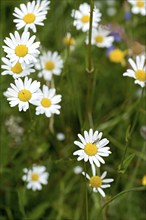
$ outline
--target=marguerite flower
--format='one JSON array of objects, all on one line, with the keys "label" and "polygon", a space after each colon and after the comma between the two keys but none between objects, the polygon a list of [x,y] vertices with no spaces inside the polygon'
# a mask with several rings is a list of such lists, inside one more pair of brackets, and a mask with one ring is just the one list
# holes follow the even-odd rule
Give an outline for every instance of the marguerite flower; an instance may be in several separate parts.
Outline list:
[{"label": "marguerite flower", "polygon": [[75,39],[70,35],[72,34],[68,32],[64,38],[63,40],[64,44],[72,49],[73,49],[75,44]]},{"label": "marguerite flower", "polygon": [[33,191],[40,190],[42,189],[42,185],[47,185],[48,181],[49,174],[50,173],[46,172],[46,168],[45,166],[41,166],[33,165],[32,169],[30,169],[24,168],[23,171],[25,173],[22,178],[22,180],[26,182],[27,183],[27,187],[28,189],[32,189]]},{"label": "marguerite flower", "polygon": [[[85,32],[89,30],[90,16],[90,5],[86,3],[84,3],[79,6],[79,10],[72,10],[71,16],[75,19],[73,23],[74,26],[76,26],[76,29],[79,30],[81,29],[84,33]],[[93,12],[93,16],[92,27],[96,28],[98,25],[98,24],[101,19],[100,16],[101,18],[101,14],[99,10],[100,9],[94,8]]]},{"label": "marguerite flower", "polygon": [[93,188],[93,192],[97,193],[98,191],[101,195],[101,196],[105,197],[105,191],[104,193],[103,189],[108,188],[112,185],[108,184],[114,181],[114,179],[110,178],[105,179],[106,175],[107,175],[107,171],[103,172],[104,173],[100,176],[96,175],[96,171],[94,166],[92,166],[92,175],[94,175],[90,177],[87,173],[83,172],[82,173],[89,181],[90,182],[89,185]]},{"label": "marguerite flower", "polygon": [[146,82],[146,72],[145,57],[144,55],[140,56],[137,56],[136,58],[136,62],[133,62],[135,61],[130,58],[129,60],[128,60],[133,69],[132,71],[132,69],[128,69],[127,72],[124,73],[123,76],[127,76],[131,77],[135,79],[135,84],[139,84],[142,87],[144,87]]},{"label": "marguerite flower", "polygon": [[136,14],[140,14],[144,16],[146,15],[146,1],[144,0],[128,0],[128,1],[132,6],[132,10],[131,8],[132,13]]},{"label": "marguerite flower", "polygon": [[[113,36],[109,36],[110,32],[111,31],[109,31],[104,28],[100,26],[98,29],[93,29],[92,35],[92,39],[91,43],[94,45],[98,46],[96,47],[102,47],[100,48],[107,47],[105,48],[111,47],[114,40],[114,37]],[[88,44],[88,40],[87,38],[87,42]]]},{"label": "marguerite flower", "polygon": [[46,54],[45,51],[41,57],[40,55],[40,61],[42,66],[42,70],[39,74],[38,76],[41,77],[43,76],[45,80],[49,80],[50,81],[52,77],[53,73],[55,75],[60,75],[61,73],[61,71],[63,67],[63,61],[59,55],[58,52],[55,51],[55,52],[48,51]]},{"label": "marguerite flower", "polygon": [[29,75],[29,74],[34,72],[36,71],[32,68],[32,64],[30,64],[26,65],[25,63],[21,63],[17,62],[16,64],[12,64],[9,59],[8,59],[4,57],[3,56],[2,60],[4,64],[4,65],[1,66],[2,69],[6,69],[0,74],[5,75],[11,75],[15,78],[23,77]]},{"label": "marguerite flower", "polygon": [[61,95],[55,95],[56,91],[56,89],[54,88],[50,89],[45,85],[44,84],[41,95],[39,99],[36,103],[35,105],[37,106],[36,109],[36,115],[43,114],[44,114],[48,117],[51,117],[52,114],[60,114],[59,108],[60,110],[61,106],[58,104],[61,100]]},{"label": "marguerite flower", "polygon": [[36,80],[32,82],[32,79],[28,79],[28,77],[24,77],[24,83],[21,78],[19,78],[15,80],[15,84],[10,84],[11,87],[7,89],[7,90],[4,94],[7,98],[11,107],[18,105],[19,111],[26,111],[29,107],[29,103],[34,104],[36,104],[36,102],[39,98],[40,94],[40,89],[39,91],[40,86],[40,82],[37,82]]},{"label": "marguerite flower", "polygon": [[[43,26],[44,24],[43,22],[46,17],[47,10],[44,10],[44,8],[43,3],[32,1],[33,2],[28,2],[27,5],[23,4],[20,4],[20,9],[16,7],[13,14],[17,19],[14,19],[14,23],[16,23],[16,27],[18,30],[24,27],[24,31],[28,31],[29,28],[33,30],[33,32],[36,32],[36,25],[40,25]],[[46,4],[46,0],[44,3]],[[42,7],[43,5],[43,9]],[[49,2],[48,3],[49,5]]]},{"label": "marguerite flower", "polygon": [[89,161],[91,165],[94,164],[98,167],[100,167],[100,163],[102,163],[104,164],[105,162],[102,157],[108,157],[111,152],[108,150],[111,149],[107,146],[106,145],[110,142],[105,138],[101,139],[102,135],[102,132],[95,131],[94,134],[92,129],[90,129],[89,132],[85,131],[84,132],[84,136],[83,136],[80,134],[78,134],[78,136],[81,141],[82,142],[76,141],[73,143],[81,149],[74,152],[73,155],[78,155],[78,159],[77,160],[79,161],[83,159],[86,163],[89,159]]},{"label": "marguerite flower", "polygon": [[40,42],[36,42],[34,43],[36,36],[34,36],[30,37],[30,33],[28,32],[23,32],[21,36],[19,34],[16,30],[14,34],[10,33],[10,38],[6,37],[6,38],[4,41],[7,46],[3,46],[4,50],[7,54],[7,57],[11,60],[9,61],[15,64],[18,62],[20,63],[25,62],[26,64],[30,64],[31,62],[35,62],[37,61],[36,58],[39,53],[40,53],[38,49]]}]

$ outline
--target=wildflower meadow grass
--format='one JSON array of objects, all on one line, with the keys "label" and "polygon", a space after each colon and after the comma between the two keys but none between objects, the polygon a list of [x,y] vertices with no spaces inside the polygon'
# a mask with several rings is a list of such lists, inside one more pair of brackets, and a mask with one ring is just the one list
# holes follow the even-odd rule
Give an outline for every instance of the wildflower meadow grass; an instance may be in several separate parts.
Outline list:
[{"label": "wildflower meadow grass", "polygon": [[1,99],[0,172],[1,177],[0,182],[0,220],[112,220],[146,220],[146,214],[146,88],[146,49],[146,0],[20,0],[1,0],[1,19]]}]

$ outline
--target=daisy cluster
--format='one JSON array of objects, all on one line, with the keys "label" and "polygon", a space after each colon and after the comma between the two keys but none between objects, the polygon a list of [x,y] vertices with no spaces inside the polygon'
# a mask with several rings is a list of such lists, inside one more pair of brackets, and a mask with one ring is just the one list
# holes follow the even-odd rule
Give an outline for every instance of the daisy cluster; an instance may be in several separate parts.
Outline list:
[{"label": "daisy cluster", "polygon": [[97,175],[96,168],[97,167],[99,171],[99,166],[100,168],[101,164],[105,164],[105,160],[102,158],[107,157],[111,154],[110,147],[108,146],[109,142],[106,138],[102,138],[102,132],[98,132],[97,129],[94,133],[92,128],[91,130],[90,128],[89,132],[85,130],[84,133],[84,135],[78,134],[78,139],[79,137],[80,141],[74,141],[74,144],[80,148],[80,149],[74,152],[73,155],[77,155],[78,156],[77,160],[79,161],[84,160],[85,163],[88,162],[90,163],[92,172],[92,176],[90,177],[87,173],[83,171],[82,174],[89,180],[89,184],[92,188],[94,193],[95,192],[99,192],[104,198],[105,196],[105,192],[102,190],[105,188],[111,187],[109,183],[113,182],[114,180],[110,178],[105,178],[107,174],[107,171],[103,172],[104,173],[100,176],[101,175]]},{"label": "daisy cluster", "polygon": [[[11,107],[18,106],[19,111],[27,111],[32,103],[35,107],[35,115],[45,114],[46,117],[50,118],[54,114],[60,114],[60,104],[62,97],[60,94],[56,94],[56,90],[53,85],[53,87],[49,87],[47,81],[51,81],[54,75],[60,75],[63,67],[63,61],[61,57],[57,51],[53,52],[49,51],[40,52],[40,42],[36,40],[37,26],[43,26],[49,9],[50,1],[46,0],[34,0],[30,2],[20,4],[20,7],[15,7],[13,15],[15,17],[13,21],[16,25],[16,30],[14,33],[10,33],[8,38],[7,36],[4,41],[5,45],[3,47],[6,56],[2,58],[2,68],[4,71],[0,74],[4,75],[11,75],[13,80],[8,89],[4,93],[4,95],[7,99]],[[24,175],[22,179],[27,183],[27,188],[33,190],[33,191],[42,189],[42,185],[47,185],[47,180],[49,175],[44,166],[33,165],[31,169],[24,168]],[[29,76],[35,77],[36,70],[40,70],[39,71],[38,77],[43,77],[46,81],[46,85],[42,85],[41,89],[41,84],[38,80],[34,80]]]},{"label": "daisy cluster", "polygon": [[[2,75],[10,75],[14,78],[14,82],[10,84],[10,86],[4,94],[7,98],[11,107],[18,105],[19,111],[28,111],[30,104],[36,106],[36,115],[44,114],[48,117],[50,117],[54,114],[60,114],[60,110],[61,106],[59,104],[61,100],[61,95],[56,95],[56,88],[48,88],[48,86],[44,85],[40,88],[41,86],[39,81],[35,80],[33,82],[32,78],[27,77],[35,74],[36,69],[39,69],[39,76],[43,76],[46,81],[52,80],[53,75],[60,75],[63,67],[63,61],[57,52],[43,52],[41,56],[39,51],[40,42],[36,41],[36,35],[31,35],[31,31],[36,33],[36,29],[37,25],[43,26],[44,25],[43,21],[47,18],[46,17],[49,7],[50,1],[44,0],[36,0],[25,4],[21,3],[19,8],[16,7],[13,14],[15,18],[13,23],[16,23],[16,30],[13,35],[11,32],[8,37],[4,40],[6,46],[2,46],[7,56],[2,58],[3,63],[2,68],[3,70]],[[23,29],[22,35],[17,31]]]}]

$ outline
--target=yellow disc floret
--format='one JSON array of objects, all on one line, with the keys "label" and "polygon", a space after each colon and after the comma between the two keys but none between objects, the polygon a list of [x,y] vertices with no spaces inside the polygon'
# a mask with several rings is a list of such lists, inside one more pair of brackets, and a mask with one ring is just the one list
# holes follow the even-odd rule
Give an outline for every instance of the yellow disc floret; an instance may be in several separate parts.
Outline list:
[{"label": "yellow disc floret", "polygon": [[141,8],[144,7],[144,1],[140,1],[140,0],[136,2],[137,7]]},{"label": "yellow disc floret", "polygon": [[84,148],[85,153],[89,156],[92,156],[96,155],[97,151],[98,151],[98,147],[94,144],[91,143],[87,143]]},{"label": "yellow disc floret", "polygon": [[100,187],[102,183],[102,179],[98,176],[92,176],[90,179],[90,183],[91,187],[95,188],[93,187],[97,188]]},{"label": "yellow disc floret", "polygon": [[27,55],[28,53],[28,47],[26,45],[20,44],[17,46],[16,46],[15,50],[15,54],[19,57],[23,57]]},{"label": "yellow disc floret", "polygon": [[70,46],[70,45],[74,45],[75,43],[75,41],[73,37],[66,36],[63,40],[65,45]]},{"label": "yellow disc floret", "polygon": [[43,98],[41,101],[41,105],[46,108],[50,107],[51,105],[51,100],[47,98]]},{"label": "yellow disc floret", "polygon": [[39,175],[36,173],[32,173],[31,176],[31,180],[34,181],[38,181],[39,179]]},{"label": "yellow disc floret", "polygon": [[50,70],[50,71],[54,69],[55,65],[53,61],[48,61],[47,63],[46,61],[45,68],[45,69]]},{"label": "yellow disc floret", "polygon": [[98,43],[102,43],[104,39],[105,38],[101,35],[97,35],[95,38],[95,41]]},{"label": "yellow disc floret", "polygon": [[18,97],[20,100],[21,101],[26,102],[30,100],[32,96],[31,92],[28,90],[24,89],[20,91],[19,90]]},{"label": "yellow disc floret", "polygon": [[21,65],[18,61],[11,69],[11,71],[15,74],[20,74],[23,70]]},{"label": "yellow disc floret", "polygon": [[118,49],[115,49],[111,51],[109,55],[110,62],[111,61],[117,63],[122,63],[124,59],[125,54],[124,53],[122,50]]},{"label": "yellow disc floret", "polygon": [[84,23],[88,23],[90,19],[90,16],[88,15],[84,15],[83,17],[82,15],[81,21]]},{"label": "yellow disc floret", "polygon": [[137,80],[142,81],[146,81],[146,72],[143,70],[138,70],[135,72],[135,76]]},{"label": "yellow disc floret", "polygon": [[23,18],[24,22],[28,24],[30,24],[34,22],[36,18],[34,14],[33,13],[30,13],[26,14]]},{"label": "yellow disc floret", "polygon": [[144,175],[142,179],[142,185],[146,186],[146,175]]}]

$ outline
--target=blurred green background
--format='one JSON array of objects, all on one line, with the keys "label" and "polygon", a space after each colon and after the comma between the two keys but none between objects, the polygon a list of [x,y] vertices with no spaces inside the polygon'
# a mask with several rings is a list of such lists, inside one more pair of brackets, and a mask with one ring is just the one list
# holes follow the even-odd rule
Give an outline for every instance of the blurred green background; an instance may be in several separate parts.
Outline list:
[{"label": "blurred green background", "polygon": [[[103,136],[109,139],[112,153],[110,157],[106,158],[106,164],[101,167],[101,172],[107,169],[109,177],[113,177],[115,180],[110,189],[105,190],[107,196],[105,199],[101,199],[99,194],[94,194],[89,187],[89,220],[99,219],[132,220],[144,220],[146,217],[146,196],[145,191],[134,191],[124,194],[113,201],[100,213],[101,205],[122,191],[137,187],[141,187],[143,177],[146,173],[145,163],[146,159],[145,154],[145,137],[141,135],[140,129],[145,125],[145,118],[146,114],[145,107],[145,90],[140,101],[141,87],[134,84],[133,79],[121,75],[127,70],[127,65],[123,66],[110,62],[106,54],[106,50],[92,46],[92,58],[95,71],[92,76],[86,72],[88,53],[88,49],[84,42],[86,37],[85,33],[76,30],[73,26],[73,20],[71,16],[72,9],[78,9],[79,5],[85,1],[78,0],[52,0],[44,27],[37,27],[37,38],[45,50],[58,51],[64,60],[64,66],[62,75],[58,77],[54,77],[55,86],[58,93],[62,94],[61,113],[59,116],[54,116],[54,134],[50,129],[50,120],[43,115],[39,116],[35,116],[34,106],[31,106],[31,116],[30,111],[24,112],[19,112],[17,107],[11,109],[3,93],[8,87],[10,83],[14,81],[11,76],[2,76],[0,81],[1,87],[1,150],[0,157],[1,161],[0,172],[1,176],[0,187],[1,196],[0,209],[1,209],[0,220],[18,220],[22,219],[41,220],[82,220],[86,218],[85,213],[85,181],[82,175],[76,175],[73,171],[74,167],[78,165],[84,167],[83,162],[77,162],[76,158],[72,154],[77,148],[73,143],[77,138],[77,133],[83,133],[85,129],[89,130],[92,123],[94,130],[99,130],[103,132]],[[122,0],[116,1],[113,6],[109,5],[110,0],[94,1],[99,6],[102,13],[102,19],[100,23],[105,25],[112,24],[116,30],[120,27],[121,42],[115,42],[114,45],[123,50],[131,51],[131,57],[139,52],[136,45],[140,45],[140,48],[145,46],[146,34],[145,26],[146,24],[146,18],[139,15],[131,15],[131,19],[127,22],[124,18],[125,12],[131,8],[129,4]],[[48,185],[43,187],[43,190],[39,192],[34,192],[27,190],[25,184],[22,182],[23,168],[32,166],[34,164],[45,165],[50,175]],[[1,44],[3,45],[4,38],[16,30],[13,21],[13,15],[14,7],[19,7],[20,2],[28,2],[17,0],[1,0]],[[71,32],[76,41],[75,49],[69,52],[63,43],[63,38],[67,32]],[[127,147],[128,147],[124,161],[124,165],[120,167],[121,161],[124,154],[126,143],[126,139],[132,127],[132,132],[128,140]],[[88,117],[86,113],[86,106],[90,105],[92,109],[92,119],[89,124]],[[63,132],[65,135],[65,141],[59,141],[56,137],[58,132]],[[89,78],[92,77],[91,82],[91,90],[90,99],[87,98]],[[37,72],[30,76],[34,79],[41,80],[41,84],[46,83],[42,79],[38,79]],[[111,16],[107,11],[111,7],[115,9],[115,14]],[[91,174],[90,165],[87,165],[87,171]],[[1,46],[1,57],[5,56]]]}]

